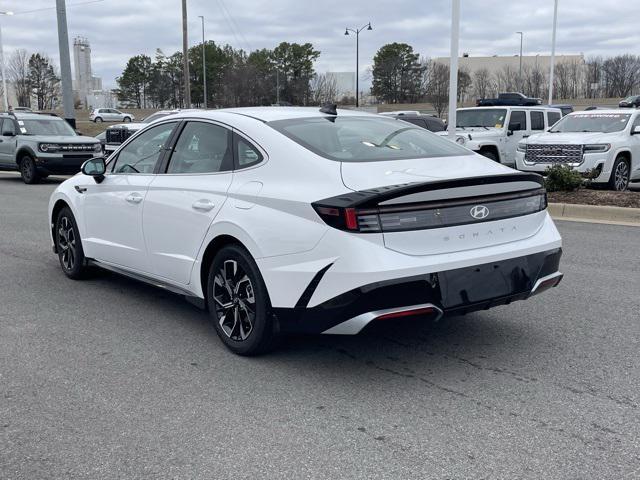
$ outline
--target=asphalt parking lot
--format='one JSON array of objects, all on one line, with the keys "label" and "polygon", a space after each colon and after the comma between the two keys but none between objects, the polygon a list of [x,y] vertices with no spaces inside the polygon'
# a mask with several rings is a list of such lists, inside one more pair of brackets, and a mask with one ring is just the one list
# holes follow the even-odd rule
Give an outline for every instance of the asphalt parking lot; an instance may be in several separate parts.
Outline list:
[{"label": "asphalt parking lot", "polygon": [[65,278],[49,246],[45,205],[57,181],[26,187],[16,175],[0,173],[0,479],[100,478],[246,478],[611,479],[640,478],[640,228],[568,222],[557,223],[564,237],[563,283],[552,291],[528,301],[438,322],[392,322],[379,325],[356,337],[295,337],[270,356],[239,358],[223,348],[205,314],[179,297],[107,272],[76,283]]}]

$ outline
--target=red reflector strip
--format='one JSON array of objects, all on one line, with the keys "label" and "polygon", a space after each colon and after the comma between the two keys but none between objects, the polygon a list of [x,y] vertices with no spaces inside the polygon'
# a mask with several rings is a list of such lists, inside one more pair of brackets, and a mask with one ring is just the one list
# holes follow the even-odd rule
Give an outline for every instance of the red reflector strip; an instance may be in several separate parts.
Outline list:
[{"label": "red reflector strip", "polygon": [[345,222],[347,229],[352,230],[357,230],[358,228],[358,222],[356,212],[357,211],[353,208],[346,208],[345,211]]},{"label": "red reflector strip", "polygon": [[376,318],[378,320],[390,319],[395,318],[425,314],[434,313],[437,311],[432,307],[421,308],[417,309],[394,312],[382,315]]}]

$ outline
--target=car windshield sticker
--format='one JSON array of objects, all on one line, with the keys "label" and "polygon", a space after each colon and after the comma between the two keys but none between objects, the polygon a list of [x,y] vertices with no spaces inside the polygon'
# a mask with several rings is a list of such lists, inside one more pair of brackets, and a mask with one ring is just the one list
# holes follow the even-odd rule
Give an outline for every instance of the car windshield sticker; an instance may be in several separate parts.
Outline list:
[{"label": "car windshield sticker", "polygon": [[574,117],[583,118],[606,118],[619,119],[622,121],[626,120],[628,118],[628,114],[608,114],[601,113],[597,114],[578,114],[574,115]]},{"label": "car windshield sticker", "polygon": [[24,127],[20,127],[20,130],[22,134],[26,134],[27,133],[27,129]]},{"label": "car windshield sticker", "polygon": [[20,120],[19,119],[18,123],[20,126],[24,126],[24,121]]}]

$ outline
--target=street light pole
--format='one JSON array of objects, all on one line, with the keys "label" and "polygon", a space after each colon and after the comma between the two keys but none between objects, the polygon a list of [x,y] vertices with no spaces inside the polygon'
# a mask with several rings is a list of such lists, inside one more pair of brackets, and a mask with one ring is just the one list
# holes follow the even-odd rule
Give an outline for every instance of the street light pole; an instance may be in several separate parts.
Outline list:
[{"label": "street light pole", "polygon": [[202,21],[202,52],[203,74],[203,100],[204,108],[207,108],[207,89],[206,66],[206,62],[205,43],[204,20],[204,16],[199,16]]},{"label": "street light pole", "polygon": [[[4,105],[5,111],[8,111],[8,96],[6,84],[5,67],[4,52],[3,50],[1,24],[0,27],[0,58],[2,81],[3,93]],[[9,16],[13,15],[13,12],[7,11],[1,11],[0,15],[5,16]]]},{"label": "street light pole", "polygon": [[522,92],[523,88],[522,66],[523,44],[523,32],[519,31],[520,32],[515,32],[515,33],[520,35],[520,45],[519,66],[519,77],[520,89]]},{"label": "street light pole", "polygon": [[451,36],[450,43],[450,67],[449,90],[449,106],[447,122],[447,132],[451,140],[455,139],[456,133],[457,93],[458,69],[459,33],[460,0],[452,0]]},{"label": "street light pole", "polygon": [[552,32],[552,44],[550,64],[549,85],[549,89],[548,104],[552,104],[553,96],[554,71],[556,39],[557,17],[558,4],[558,0],[555,0],[554,5],[553,27]]},{"label": "street light pole", "polygon": [[183,64],[184,86],[184,100],[185,108],[191,108],[190,76],[189,70],[188,47],[187,15],[187,4],[186,0],[182,0],[182,22],[183,44]]},{"label": "street light pole", "polygon": [[60,63],[64,116],[66,121],[75,129],[76,125],[72,86],[71,73],[71,67],[69,49],[68,32],[66,14],[66,5],[65,0],[56,0],[59,48]]},{"label": "street light pole", "polygon": [[359,33],[364,30],[373,30],[370,22],[358,29],[346,28],[344,35],[349,35],[349,31],[356,34],[356,70],[355,74],[356,86],[356,108],[359,107]]}]

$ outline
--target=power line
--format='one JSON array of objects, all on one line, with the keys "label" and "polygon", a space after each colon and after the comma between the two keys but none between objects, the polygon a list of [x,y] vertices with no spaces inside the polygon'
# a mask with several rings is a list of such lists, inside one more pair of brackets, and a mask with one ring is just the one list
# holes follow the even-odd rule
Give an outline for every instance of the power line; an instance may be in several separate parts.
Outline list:
[{"label": "power line", "polygon": [[237,42],[241,44],[238,34],[241,37],[245,47],[247,47],[247,52],[250,52],[252,49],[251,44],[249,43],[234,19],[223,0],[218,0],[218,2],[230,28]]},{"label": "power line", "polygon": [[[25,11],[14,12],[14,15],[19,15],[32,13],[50,10],[54,10],[56,9],[55,5],[54,7],[48,7],[37,9]],[[79,6],[98,3],[105,1],[106,0],[90,0],[90,1],[68,4],[67,7]]]}]

